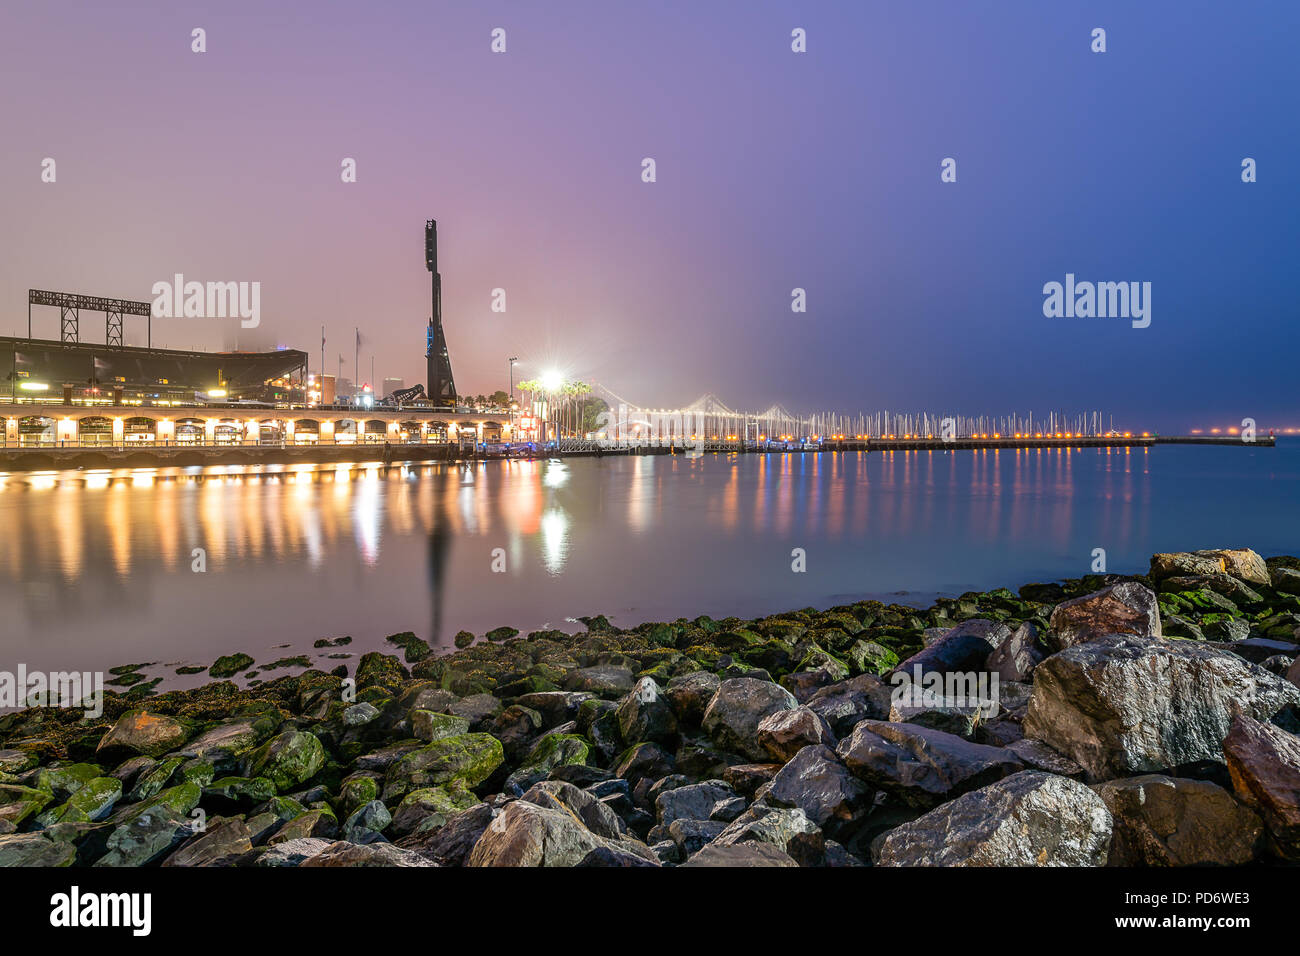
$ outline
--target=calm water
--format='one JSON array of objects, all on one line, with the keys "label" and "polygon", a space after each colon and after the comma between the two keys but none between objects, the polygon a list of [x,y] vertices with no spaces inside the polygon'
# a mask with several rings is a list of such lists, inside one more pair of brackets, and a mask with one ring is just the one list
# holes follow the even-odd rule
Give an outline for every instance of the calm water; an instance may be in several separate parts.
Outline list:
[{"label": "calm water", "polygon": [[[1152,551],[1245,545],[1265,553],[1300,553],[1300,441],[1268,449],[1199,447],[1111,450],[613,458],[394,467],[372,465],[46,472],[0,475],[0,667],[97,669],[128,662],[198,663],[241,649],[261,661],[310,650],[315,638],[352,634],[352,651],[380,646],[385,635],[405,629],[447,646],[458,629],[568,627],[575,615],[604,613],[620,624],[708,613],[750,615],[876,596],[925,605],[934,595],[1087,573],[1094,548],[1105,548],[1110,570],[1143,570]],[[791,572],[793,548],[806,550],[807,573]],[[206,572],[191,570],[195,548],[206,549]]]}]

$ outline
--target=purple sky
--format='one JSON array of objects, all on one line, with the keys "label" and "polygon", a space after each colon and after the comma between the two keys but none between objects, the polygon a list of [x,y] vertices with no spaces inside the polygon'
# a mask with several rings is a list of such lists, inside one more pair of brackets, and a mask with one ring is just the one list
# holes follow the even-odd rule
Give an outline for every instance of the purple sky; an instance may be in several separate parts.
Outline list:
[{"label": "purple sky", "polygon": [[[459,390],[484,393],[505,385],[508,355],[519,355],[518,378],[555,366],[645,404],[671,406],[711,390],[734,407],[992,413],[1102,408],[1128,427],[1182,428],[1257,419],[1262,427],[1300,424],[1294,372],[1299,70],[1292,46],[1300,18],[1296,4],[1120,3],[628,3],[546,2],[8,4],[0,15],[0,210],[8,233],[0,268],[0,333],[25,329],[27,287],[146,299],[160,278],[261,281],[263,326],[239,345],[304,347],[319,364],[320,325],[327,326],[327,369],[352,377],[352,327],[363,329],[362,372],[421,381],[429,280],[421,256],[424,219],[439,219],[445,324]],[[1045,319],[1041,286],[1069,273],[1096,280],[1153,282],[1153,325],[1137,331],[1121,320]],[[154,343],[177,347],[234,345],[236,321],[156,320]],[[1108,53],[1089,52],[1092,27],[1108,28]],[[790,313],[790,289],[807,288],[808,314]],[[939,161],[958,159],[958,183],[939,183]],[[42,310],[37,334],[57,337],[57,312]],[[1257,158],[1260,182],[1239,181],[1243,156]],[[809,53],[792,54],[789,33],[806,27]],[[489,32],[507,29],[508,53],[491,54]],[[190,53],[191,28],[206,28],[208,52]],[[344,156],[358,160],[358,183],[339,181]],[[658,161],[658,183],[639,181],[644,156]],[[40,161],[56,159],[58,183],[40,183]],[[102,319],[83,318],[84,338],[102,340]],[[508,312],[489,311],[494,287],[506,289]],[[128,344],[143,344],[143,324],[128,322]]]}]

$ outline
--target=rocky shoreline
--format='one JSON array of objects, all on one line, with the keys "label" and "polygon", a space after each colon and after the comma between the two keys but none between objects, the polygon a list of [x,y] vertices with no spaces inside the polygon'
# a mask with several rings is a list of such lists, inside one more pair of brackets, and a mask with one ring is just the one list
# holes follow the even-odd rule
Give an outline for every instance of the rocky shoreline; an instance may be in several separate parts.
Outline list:
[{"label": "rocky shoreline", "polygon": [[[393,635],[403,654],[365,653],[355,665],[275,677],[242,688],[228,678],[156,696],[149,685],[107,695],[99,718],[68,708],[32,708],[0,717],[0,866],[958,866],[963,865],[1174,866],[1296,863],[1300,854],[1300,559],[1222,550],[1154,555],[1147,575],[1101,575],[942,599],[926,610],[871,601],[749,620],[696,618],[617,629],[602,617],[584,618],[585,633],[492,631],[481,641],[461,634],[454,653],[439,657],[412,634]],[[253,659],[235,654],[208,669],[213,678],[247,675]],[[943,686],[938,698],[900,691]],[[292,669],[311,662],[289,657],[275,664]]]}]

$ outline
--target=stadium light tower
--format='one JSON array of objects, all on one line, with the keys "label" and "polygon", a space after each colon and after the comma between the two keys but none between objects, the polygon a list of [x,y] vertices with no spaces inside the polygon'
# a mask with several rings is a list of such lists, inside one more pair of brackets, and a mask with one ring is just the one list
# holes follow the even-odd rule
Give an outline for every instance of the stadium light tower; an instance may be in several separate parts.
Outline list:
[{"label": "stadium light tower", "polygon": [[425,238],[426,267],[432,276],[432,309],[427,334],[426,350],[427,370],[427,394],[430,401],[437,406],[455,407],[457,397],[441,316],[441,278],[438,271],[437,252],[437,220],[427,220]]}]

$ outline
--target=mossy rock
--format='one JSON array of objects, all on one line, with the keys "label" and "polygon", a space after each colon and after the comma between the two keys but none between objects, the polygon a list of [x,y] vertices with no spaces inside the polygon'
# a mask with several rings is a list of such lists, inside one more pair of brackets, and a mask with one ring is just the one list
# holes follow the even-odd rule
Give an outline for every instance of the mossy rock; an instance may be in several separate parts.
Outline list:
[{"label": "mossy rock", "polygon": [[246,776],[266,776],[280,792],[287,791],[308,780],[318,772],[325,763],[325,751],[319,739],[312,733],[305,731],[287,731],[264,743],[246,759]]},{"label": "mossy rock", "polygon": [[0,821],[5,821],[17,827],[30,817],[40,812],[55,799],[50,791],[14,784],[0,784]]},{"label": "mossy rock", "polygon": [[356,673],[356,681],[358,689],[374,685],[383,686],[390,693],[394,692],[410,675],[397,657],[376,652],[368,652],[361,657]]},{"label": "mossy rock", "polygon": [[61,822],[74,822],[85,823],[96,822],[106,817],[122,795],[122,783],[114,777],[98,777],[87,782],[62,805],[45,811],[37,817],[37,822],[45,828]]},{"label": "mossy rock", "polygon": [[236,654],[219,657],[209,668],[209,676],[219,679],[230,677],[253,666],[256,661],[250,656],[241,652]]},{"label": "mossy rock", "polygon": [[499,740],[489,734],[471,733],[442,739],[405,754],[390,766],[385,779],[384,800],[391,800],[402,796],[414,789],[452,783],[458,781],[468,788],[472,788],[487,779],[504,761],[503,747]]}]

